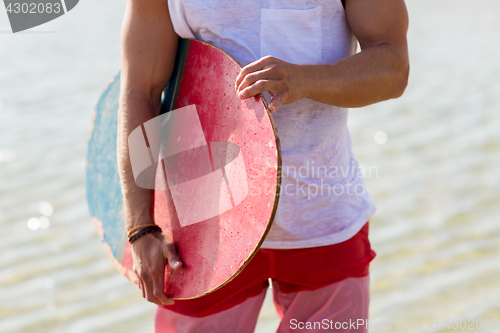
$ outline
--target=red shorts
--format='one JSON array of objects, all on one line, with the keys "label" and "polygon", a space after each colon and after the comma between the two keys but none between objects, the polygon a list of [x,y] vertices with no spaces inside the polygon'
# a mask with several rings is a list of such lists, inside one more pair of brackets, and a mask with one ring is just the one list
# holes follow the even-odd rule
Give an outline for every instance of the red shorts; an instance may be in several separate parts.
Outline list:
[{"label": "red shorts", "polygon": [[172,305],[163,307],[178,313],[194,317],[202,317],[223,311],[243,302],[248,298],[259,294],[269,285],[268,278],[275,279],[282,293],[291,293],[308,290],[315,290],[350,277],[362,277],[369,274],[369,264],[376,254],[371,248],[368,238],[368,221],[355,236],[341,243],[320,247],[297,249],[260,249],[240,274],[223,287],[209,294],[199,298],[188,300],[178,300]]}]

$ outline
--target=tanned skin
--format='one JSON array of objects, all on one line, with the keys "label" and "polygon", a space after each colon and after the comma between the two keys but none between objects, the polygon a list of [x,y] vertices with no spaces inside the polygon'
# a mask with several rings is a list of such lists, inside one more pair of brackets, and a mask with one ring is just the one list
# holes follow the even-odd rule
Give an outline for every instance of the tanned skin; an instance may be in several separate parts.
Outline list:
[{"label": "tanned skin", "polygon": [[[159,114],[161,103],[161,92],[168,82],[174,67],[178,38],[173,29],[166,0],[128,0],[122,30],[122,47],[123,51],[119,108],[117,154],[125,208],[126,226],[128,230],[135,226],[154,223],[151,214],[153,191],[136,186],[132,171],[128,149],[128,136],[136,128]],[[145,298],[149,301],[161,305],[174,303],[164,292],[164,280],[165,266],[167,262],[174,270],[183,267],[172,242],[161,233],[150,233],[138,239],[132,246],[135,272],[138,278],[138,284]]]},{"label": "tanned skin", "polygon": [[[271,94],[270,110],[274,112],[283,104],[288,104],[302,98],[308,98],[323,103],[345,107],[360,107],[401,96],[407,85],[409,66],[407,43],[408,15],[404,0],[345,0],[345,9],[348,22],[361,47],[361,52],[333,64],[317,65],[294,65],[269,56],[244,67],[236,80],[236,92],[242,100],[266,91]],[[123,190],[127,229],[140,225],[154,223],[150,211],[154,191],[139,188],[135,183],[130,162],[127,139],[132,130],[159,114],[161,93],[171,76],[174,65],[178,39],[173,29],[166,0],[128,0],[122,31],[122,45],[123,51],[117,152],[121,183]],[[133,243],[134,270],[144,297],[149,301],[161,305],[174,304],[164,290],[165,265],[169,265],[173,270],[180,269],[183,265],[171,240],[159,232],[145,235]]]},{"label": "tanned skin", "polygon": [[334,64],[316,65],[293,65],[270,56],[265,57],[243,68],[236,81],[238,96],[243,99],[254,96],[268,90],[273,98],[268,107],[274,112],[282,104],[288,104],[302,98],[308,98],[320,102],[345,107],[361,107],[385,100],[401,96],[406,87],[409,73],[409,65],[407,43],[408,16],[404,0],[345,0],[345,7],[348,22],[361,47],[361,52]]}]

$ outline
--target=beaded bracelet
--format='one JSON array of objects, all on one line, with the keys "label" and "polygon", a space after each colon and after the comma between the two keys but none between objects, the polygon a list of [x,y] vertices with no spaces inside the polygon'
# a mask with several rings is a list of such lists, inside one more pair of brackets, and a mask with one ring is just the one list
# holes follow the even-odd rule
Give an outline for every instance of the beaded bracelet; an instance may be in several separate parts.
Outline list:
[{"label": "beaded bracelet", "polygon": [[129,230],[128,231],[128,236],[130,239],[131,234],[136,231],[145,227],[154,226],[158,226],[155,224],[143,224],[145,225],[140,225],[133,227]]},{"label": "beaded bracelet", "polygon": [[147,226],[137,230],[134,230],[129,236],[129,243],[131,244],[141,237],[147,234],[154,232],[162,231],[160,227],[156,225],[152,225],[154,226]]}]

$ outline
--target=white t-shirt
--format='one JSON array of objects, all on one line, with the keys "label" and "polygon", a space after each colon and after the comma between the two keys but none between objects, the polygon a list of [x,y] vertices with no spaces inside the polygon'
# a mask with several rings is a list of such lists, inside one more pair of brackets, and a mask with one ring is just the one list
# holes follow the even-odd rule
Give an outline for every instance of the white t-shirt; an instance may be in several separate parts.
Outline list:
[{"label": "white t-shirt", "polygon": [[[358,165],[352,153],[350,137],[347,127],[347,109],[321,103],[308,99],[303,99],[288,105],[283,105],[273,114],[280,138],[282,153],[282,181],[280,201],[273,225],[262,247],[282,249],[315,247],[340,243],[354,236],[370,218],[375,210],[373,200],[365,189]],[[170,14],[175,31],[181,38],[192,38],[213,44],[235,57],[244,66],[268,54],[294,64],[321,64],[334,63],[355,53],[356,41],[351,32],[340,0],[168,0]]]}]

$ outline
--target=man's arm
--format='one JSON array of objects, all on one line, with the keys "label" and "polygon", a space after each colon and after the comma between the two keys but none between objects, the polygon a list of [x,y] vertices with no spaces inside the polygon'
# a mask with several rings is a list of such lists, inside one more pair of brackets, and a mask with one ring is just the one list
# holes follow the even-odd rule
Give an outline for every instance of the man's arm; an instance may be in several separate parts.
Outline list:
[{"label": "man's arm", "polygon": [[236,81],[237,92],[242,99],[251,97],[268,90],[273,98],[270,104],[271,111],[275,111],[282,104],[289,104],[301,98],[309,98],[324,103],[346,107],[361,107],[381,101],[401,96],[406,87],[409,73],[409,65],[407,43],[408,16],[404,0],[345,0],[345,6],[347,18],[352,31],[360,43],[361,52],[334,64],[320,65],[293,65],[271,57],[265,57],[243,68]]},{"label": "man's arm", "polygon": [[[178,38],[173,29],[166,0],[128,0],[122,30],[122,51],[123,49],[118,125],[117,155],[124,200],[127,230],[135,226],[154,223],[150,213],[154,191],[140,188],[136,185],[132,171],[128,148],[128,136],[138,126],[158,115],[161,105],[161,92],[169,80],[174,66]],[[174,270],[183,266],[175,251],[175,246],[160,233],[150,233],[133,242],[134,269],[138,277],[138,283],[148,301],[158,304],[169,304],[173,303],[164,292],[164,272],[166,260]]]}]

